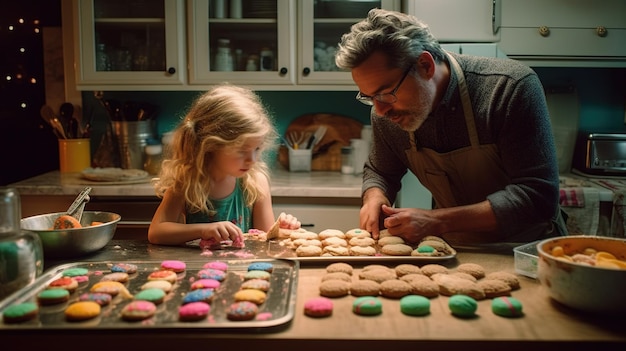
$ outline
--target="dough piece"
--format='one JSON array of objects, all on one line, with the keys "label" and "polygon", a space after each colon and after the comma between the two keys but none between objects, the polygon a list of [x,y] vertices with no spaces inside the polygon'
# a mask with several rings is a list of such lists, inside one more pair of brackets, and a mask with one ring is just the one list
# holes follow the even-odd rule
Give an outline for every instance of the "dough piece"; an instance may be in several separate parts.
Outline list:
[{"label": "dough piece", "polygon": [[202,269],[197,272],[197,277],[201,279],[211,279],[216,280],[220,282],[224,281],[226,277],[226,273],[224,271],[216,269],[206,268],[207,269]]},{"label": "dough piece", "polygon": [[245,281],[255,279],[261,279],[269,281],[271,277],[271,273],[267,272],[268,271],[252,270],[254,271],[249,271],[245,273],[243,277]]},{"label": "dough piece", "polygon": [[378,245],[383,247],[390,244],[405,244],[405,242],[403,238],[396,236],[387,236],[383,237],[380,237],[378,241]]},{"label": "dough piece", "polygon": [[416,277],[413,279],[408,281],[408,283],[411,287],[411,294],[423,296],[428,298],[432,298],[436,297],[440,295],[439,289],[439,285],[427,277],[422,275],[421,274],[420,278]]},{"label": "dough piece", "polygon": [[227,310],[227,318],[232,321],[245,321],[254,319],[258,312],[258,306],[254,303],[247,301],[239,301],[231,304]]},{"label": "dough piece", "polygon": [[381,283],[387,280],[391,280],[396,279],[395,271],[388,269],[371,269],[369,270],[364,270],[359,273],[359,278],[362,279],[372,280],[376,282]]},{"label": "dough piece", "polygon": [[137,272],[138,266],[134,264],[126,263],[118,263],[111,266],[111,272],[123,272],[129,274],[133,274]]},{"label": "dough piece", "polygon": [[299,257],[317,257],[321,255],[322,253],[322,248],[317,246],[308,246],[310,245],[302,246],[302,245],[296,248],[296,255]]},{"label": "dough piece", "polygon": [[351,239],[350,238],[348,242],[350,246],[372,246],[376,244],[376,242],[373,238],[369,237],[355,237]]},{"label": "dough piece", "polygon": [[267,272],[272,273],[274,267],[272,263],[268,262],[253,262],[248,265],[247,270],[250,271],[258,270]]},{"label": "dough piece", "polygon": [[456,270],[457,272],[461,272],[469,274],[473,276],[477,279],[481,279],[485,277],[485,270],[481,265],[473,263],[463,263],[458,266]]},{"label": "dough piece", "polygon": [[149,280],[164,280],[169,282],[173,285],[177,280],[177,275],[175,272],[168,270],[159,270],[150,273],[147,278]]},{"label": "dough piece", "polygon": [[50,282],[47,288],[50,289],[62,289],[66,290],[70,293],[73,293],[78,287],[78,282],[74,279],[70,277],[61,277]]},{"label": "dough piece", "polygon": [[336,237],[341,239],[345,239],[346,237],[345,233],[343,231],[335,229],[325,229],[318,233],[318,235],[319,239],[323,241],[324,240],[332,237]]},{"label": "dough piece", "polygon": [[329,237],[327,238],[322,240],[322,246],[342,246],[347,247],[348,243],[345,239],[337,237]]},{"label": "dough piece", "polygon": [[84,276],[88,274],[88,269],[80,267],[73,267],[75,268],[70,268],[66,269],[62,272],[62,276],[67,277],[71,277]]},{"label": "dough piece", "polygon": [[120,295],[125,298],[132,298],[133,296],[122,283],[111,281],[106,281],[104,282],[99,282],[95,284],[91,287],[90,292],[97,293],[105,293],[110,295],[113,297]]},{"label": "dough piece", "polygon": [[501,280],[493,279],[482,279],[476,283],[485,293],[485,297],[489,299],[502,296],[509,296],[511,293],[511,289],[509,285],[505,282]]},{"label": "dough piece", "polygon": [[414,316],[422,316],[430,314],[430,300],[424,296],[414,295],[408,295],[400,298],[400,309],[403,314]]},{"label": "dough piece", "polygon": [[358,298],[353,302],[352,309],[355,314],[369,316],[378,315],[382,313],[382,302],[376,297],[368,296],[364,296]]},{"label": "dough piece", "polygon": [[176,273],[181,273],[185,271],[186,269],[186,264],[183,262],[179,260],[166,260],[161,262],[161,269],[166,270],[168,270],[172,271]]},{"label": "dough piece", "polygon": [[134,300],[140,300],[149,301],[157,305],[161,304],[164,300],[166,294],[162,289],[156,288],[146,289],[142,290],[135,295]]},{"label": "dough piece", "polygon": [[348,248],[344,246],[332,245],[328,245],[330,246],[325,246],[322,250],[322,256],[349,256],[350,252]]},{"label": "dough piece", "polygon": [[305,302],[304,307],[304,314],[308,316],[317,318],[326,317],[332,315],[333,309],[333,303],[330,299],[323,297],[318,297],[316,298],[311,298]]},{"label": "dough piece", "polygon": [[254,289],[243,289],[234,293],[234,301],[249,301],[258,305],[260,305],[264,303],[266,299],[266,293],[260,290]]},{"label": "dough piece", "polygon": [[353,274],[353,268],[350,264],[343,262],[336,262],[331,264],[326,267],[326,272],[329,273],[342,272],[351,275]]},{"label": "dough piece", "polygon": [[438,273],[442,273],[445,274],[449,273],[449,269],[446,267],[442,265],[438,264],[427,264],[421,267],[421,269],[423,274],[429,277],[434,274]]},{"label": "dough piece", "polygon": [[189,292],[183,297],[182,304],[186,304],[194,302],[202,302],[211,303],[215,296],[215,292],[211,289],[197,289]]},{"label": "dough piece", "polygon": [[396,276],[401,277],[408,274],[422,274],[421,268],[419,266],[412,264],[400,264],[395,267]]},{"label": "dough piece", "polygon": [[100,315],[101,310],[101,306],[97,303],[92,301],[80,301],[72,304],[67,307],[64,312],[65,316],[68,321],[82,321],[94,318]]},{"label": "dough piece", "polygon": [[411,246],[404,244],[388,244],[383,246],[382,245],[381,252],[384,254],[392,256],[410,256],[413,249]]},{"label": "dough piece", "polygon": [[70,294],[68,290],[62,289],[47,289],[38,293],[37,300],[40,305],[51,305],[63,303],[69,300]]},{"label": "dough piece", "polygon": [[326,273],[326,274],[322,276],[321,281],[323,282],[329,280],[337,279],[338,280],[342,280],[347,282],[351,282],[353,277],[349,274],[342,272],[334,272],[332,273]]},{"label": "dough piece", "polygon": [[7,324],[22,323],[31,320],[37,316],[39,312],[39,308],[37,304],[30,302],[20,303],[11,305],[5,309],[2,314],[4,323]]},{"label": "dough piece", "polygon": [[476,300],[469,296],[465,295],[454,295],[449,298],[448,305],[453,315],[461,317],[470,317],[474,316],[478,306]]},{"label": "dough piece", "polygon": [[498,297],[492,300],[492,312],[497,315],[505,317],[519,317],[523,315],[523,308],[522,304],[518,299],[511,297]]},{"label": "dough piece", "polygon": [[321,296],[328,297],[340,297],[348,295],[350,291],[350,283],[345,281],[339,280],[328,280],[321,283],[319,287],[319,291]]},{"label": "dough piece", "polygon": [[394,299],[398,299],[410,294],[411,290],[411,285],[404,281],[395,279],[393,280],[389,280],[383,281],[380,285],[380,289],[381,295],[385,297]]},{"label": "dough piece", "polygon": [[280,230],[280,218],[278,218],[270,228],[267,233],[267,240],[275,239],[279,238]]},{"label": "dough piece", "polygon": [[243,282],[240,288],[243,289],[254,289],[259,290],[264,292],[268,292],[270,287],[270,282],[266,280],[262,279],[252,279]]},{"label": "dough piece", "polygon": [[178,312],[179,320],[184,322],[187,321],[197,321],[202,320],[206,318],[210,311],[210,305],[205,302],[192,302],[179,307]]},{"label": "dough piece", "polygon": [[493,272],[486,275],[485,278],[488,279],[494,279],[501,280],[508,284],[512,290],[515,290],[520,289],[520,284],[519,280],[515,274],[504,271],[496,271],[498,272]]},{"label": "dough piece", "polygon": [[359,246],[354,246],[349,248],[349,252],[350,256],[375,256],[376,254],[376,249],[373,247],[369,246],[365,247]]},{"label": "dough piece", "polygon": [[103,293],[84,293],[79,296],[78,301],[91,301],[95,302],[101,306],[105,306],[109,305],[112,299],[111,295]]},{"label": "dough piece", "polygon": [[371,234],[370,232],[363,229],[357,228],[356,228],[348,230],[345,234],[347,240],[348,239],[349,240],[356,237],[365,238],[371,238]]},{"label": "dough piece", "polygon": [[220,261],[211,261],[206,263],[201,267],[204,269],[214,269],[226,272],[228,271],[228,265],[226,262]]},{"label": "dough piece", "polygon": [[129,277],[128,273],[122,272],[115,272],[107,274],[106,274],[101,277],[100,281],[115,281],[117,282],[124,283],[128,282],[129,278]]},{"label": "dough piece", "polygon": [[155,314],[156,310],[156,305],[148,301],[139,300],[131,302],[122,308],[121,313],[122,319],[129,321],[137,321],[146,319],[151,317]]},{"label": "dough piece", "polygon": [[438,279],[439,289],[441,294],[445,296],[462,295],[466,295],[476,300],[480,300],[485,299],[486,295],[483,289],[475,283],[465,279],[454,277],[447,275],[443,275]]},{"label": "dough piece", "polygon": [[156,288],[163,290],[165,293],[169,293],[172,290],[173,286],[170,282],[163,280],[155,280],[153,281],[149,281],[145,283],[141,286],[141,290]]},{"label": "dough piece", "polygon": [[362,296],[380,296],[381,284],[371,280],[358,280],[351,283],[350,289],[350,294],[357,297]]}]

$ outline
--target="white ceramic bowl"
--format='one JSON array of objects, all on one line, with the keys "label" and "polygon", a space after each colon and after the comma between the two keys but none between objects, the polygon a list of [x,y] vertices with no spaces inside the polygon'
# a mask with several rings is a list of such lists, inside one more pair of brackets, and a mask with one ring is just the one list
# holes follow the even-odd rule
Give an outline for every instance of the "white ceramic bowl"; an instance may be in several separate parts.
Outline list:
[{"label": "white ceramic bowl", "polygon": [[[118,214],[109,212],[93,211],[84,211],[81,220],[82,228],[74,228],[57,230],[49,229],[54,227],[54,222],[60,215],[67,214],[64,212],[45,214],[33,216],[21,219],[21,228],[38,234],[42,243],[44,254],[44,259],[49,257],[60,258],[70,258],[83,256],[99,250],[108,244],[115,234],[117,223],[122,217]],[[91,225],[92,222],[102,222],[102,224],[95,225]]]},{"label": "white ceramic bowl", "polygon": [[567,255],[581,253],[588,248],[611,253],[619,260],[626,261],[626,240],[616,238],[579,235],[581,236],[566,236],[547,239],[538,243],[537,247],[539,255],[538,272],[538,279],[551,298],[567,306],[586,312],[605,314],[614,314],[626,312],[626,269],[608,268],[597,267],[563,260],[551,255],[553,247],[561,246]]}]

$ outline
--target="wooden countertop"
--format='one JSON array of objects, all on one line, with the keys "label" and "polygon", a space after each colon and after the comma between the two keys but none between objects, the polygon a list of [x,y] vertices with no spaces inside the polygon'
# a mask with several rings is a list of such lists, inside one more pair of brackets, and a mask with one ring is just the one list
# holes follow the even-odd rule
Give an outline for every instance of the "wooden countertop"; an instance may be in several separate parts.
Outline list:
[{"label": "wooden countertop", "polygon": [[[272,170],[271,179],[271,192],[273,196],[290,197],[321,197],[360,198],[362,177],[353,175],[345,175],[338,172],[289,172],[283,169]],[[156,197],[154,190],[149,181],[137,184],[115,184],[109,185],[81,179],[79,173],[61,173],[57,171],[52,171],[12,184],[8,186],[16,188],[20,195],[61,195],[76,196],[87,186],[93,187],[90,195],[95,196],[134,197]]]},{"label": "wooden countertop", "polygon": [[[307,299],[318,296],[318,285],[327,265],[313,265],[309,262],[300,265],[295,316],[291,323],[268,330],[233,331],[199,330],[184,331],[178,330],[141,331],[133,329],[132,333],[121,331],[95,331],[87,328],[71,335],[62,331],[18,333],[0,333],[2,342],[25,347],[61,342],[82,345],[91,350],[109,349],[113,347],[186,348],[197,348],[203,345],[212,349],[216,347],[235,349],[246,347],[262,350],[296,348],[300,350],[342,349],[375,350],[385,349],[398,350],[452,349],[459,350],[542,350],[616,347],[621,350],[626,344],[626,331],[622,318],[591,316],[571,310],[552,301],[537,280],[519,276],[522,287],[511,294],[523,303],[525,316],[518,318],[504,318],[491,313],[489,300],[479,301],[476,318],[464,319],[452,316],[447,306],[448,298],[443,296],[431,299],[431,314],[423,317],[412,317],[401,314],[398,300],[383,298],[383,314],[373,317],[361,317],[351,312],[352,296],[334,299],[334,312],[330,318],[315,319],[303,316],[303,305]],[[116,240],[85,261],[128,260],[199,259],[199,248],[155,246],[143,241]],[[508,250],[504,253],[472,251],[459,251],[456,259],[440,262],[453,270],[458,264],[468,262],[480,264],[489,272],[500,270],[514,272],[513,255]],[[358,271],[365,263],[353,265]],[[47,265],[58,263],[46,261]]]}]

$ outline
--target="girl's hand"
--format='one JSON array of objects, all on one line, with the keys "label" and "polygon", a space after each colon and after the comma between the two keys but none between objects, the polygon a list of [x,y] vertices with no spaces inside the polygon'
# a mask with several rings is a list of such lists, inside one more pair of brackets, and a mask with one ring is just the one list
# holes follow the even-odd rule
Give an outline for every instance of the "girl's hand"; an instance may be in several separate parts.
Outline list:
[{"label": "girl's hand", "polygon": [[279,227],[283,229],[289,229],[293,230],[301,228],[301,224],[295,216],[283,212],[279,215],[278,219],[279,223]]},{"label": "girl's hand", "polygon": [[220,221],[222,222],[207,223],[202,231],[201,235],[201,239],[205,241],[212,242],[218,244],[223,241],[229,240],[234,243],[238,243],[243,242],[243,234],[240,228],[231,222],[227,221]]}]

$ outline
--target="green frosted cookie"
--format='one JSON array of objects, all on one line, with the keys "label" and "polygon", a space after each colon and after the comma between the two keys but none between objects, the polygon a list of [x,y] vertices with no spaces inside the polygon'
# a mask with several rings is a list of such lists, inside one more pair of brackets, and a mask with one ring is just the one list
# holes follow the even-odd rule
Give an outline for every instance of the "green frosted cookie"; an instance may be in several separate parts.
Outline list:
[{"label": "green frosted cookie", "polygon": [[378,298],[370,296],[364,296],[356,299],[353,303],[353,312],[360,315],[377,315],[382,313],[382,302]]},{"label": "green frosted cookie", "polygon": [[458,295],[454,295],[449,298],[449,302],[448,304],[452,314],[461,317],[469,317],[474,316],[478,306],[476,300],[469,296],[460,294]]},{"label": "green frosted cookie", "polygon": [[76,268],[71,268],[67,269],[62,272],[62,275],[66,277],[70,277],[83,276],[88,274],[88,269],[79,267],[74,267]]},{"label": "green frosted cookie", "polygon": [[162,289],[158,288],[149,288],[141,291],[136,294],[134,298],[136,300],[141,300],[148,301],[152,302],[156,304],[160,304],[163,300],[165,296],[165,292]]},{"label": "green frosted cookie", "polygon": [[519,317],[523,315],[521,302],[515,298],[511,297],[504,296],[502,297],[498,297],[492,300],[492,312],[497,315],[505,317]]},{"label": "green frosted cookie", "polygon": [[421,316],[426,315],[430,313],[430,300],[424,296],[416,295],[408,295],[401,298],[400,303],[400,308],[402,313],[409,315],[417,316]]}]

